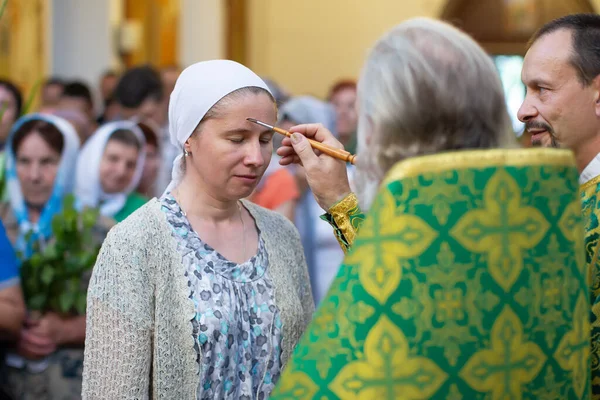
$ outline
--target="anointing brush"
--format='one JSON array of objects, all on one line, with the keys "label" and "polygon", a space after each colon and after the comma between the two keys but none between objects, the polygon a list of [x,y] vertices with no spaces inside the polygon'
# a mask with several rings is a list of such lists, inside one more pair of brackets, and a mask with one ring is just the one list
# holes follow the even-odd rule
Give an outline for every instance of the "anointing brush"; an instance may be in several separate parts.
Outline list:
[{"label": "anointing brush", "polygon": [[[356,156],[344,150],[333,148],[331,147],[311,139],[306,139],[310,142],[311,147],[320,151],[325,154],[352,164],[355,164],[355,158]],[[247,118],[248,121],[252,122],[272,130],[289,138],[291,138],[291,133],[285,130],[265,123],[252,118]]]}]

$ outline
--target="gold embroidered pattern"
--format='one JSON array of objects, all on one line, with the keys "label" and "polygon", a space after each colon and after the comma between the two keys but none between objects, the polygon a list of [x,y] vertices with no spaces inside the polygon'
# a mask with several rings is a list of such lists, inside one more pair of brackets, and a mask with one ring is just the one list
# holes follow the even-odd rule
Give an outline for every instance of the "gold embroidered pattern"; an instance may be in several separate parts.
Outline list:
[{"label": "gold embroidered pattern", "polygon": [[581,294],[578,298],[573,319],[574,323],[574,329],[563,337],[555,353],[555,357],[561,368],[568,371],[573,375],[574,389],[576,394],[581,397],[589,383],[588,379],[590,346],[589,339],[590,326],[586,299]]},{"label": "gold embroidered pattern", "polygon": [[434,394],[448,377],[434,362],[424,357],[410,357],[409,352],[409,347],[405,336],[386,316],[382,316],[369,333],[365,343],[365,358],[350,363],[344,367],[330,385],[331,390],[341,399],[418,399],[427,398]]},{"label": "gold embroidered pattern", "polygon": [[509,291],[523,269],[523,251],[535,247],[545,235],[549,228],[549,224],[540,211],[533,207],[521,205],[520,189],[514,180],[507,172],[500,170],[490,180],[484,192],[484,208],[470,211],[462,217],[450,232],[452,236],[471,252],[487,254],[490,271],[495,280],[505,291]]},{"label": "gold embroidered pattern", "polygon": [[364,220],[364,215],[360,209],[358,203],[358,199],[354,193],[351,193],[343,199],[331,207],[328,211],[328,213],[331,217],[332,221],[326,218],[329,223],[333,222],[336,237],[342,248],[346,253],[354,242],[357,233]]},{"label": "gold embroidered pattern", "polygon": [[414,257],[422,253],[431,243],[437,235],[423,220],[413,215],[395,213],[395,202],[392,193],[385,189],[380,192],[380,204],[378,208],[380,212],[374,211],[362,227],[361,236],[357,241],[361,246],[349,254],[345,261],[349,265],[356,265],[359,271],[360,280],[365,290],[381,304],[385,304],[390,294],[395,291],[401,279],[403,269],[398,267],[398,259]]},{"label": "gold embroidered pattern", "polygon": [[460,376],[477,391],[490,393],[492,399],[497,400],[503,399],[520,400],[522,396],[522,386],[532,381],[540,371],[546,361],[546,357],[538,345],[523,338],[523,327],[517,315],[508,306],[506,306],[493,326],[491,336],[491,348],[482,350],[473,355],[460,372]]}]

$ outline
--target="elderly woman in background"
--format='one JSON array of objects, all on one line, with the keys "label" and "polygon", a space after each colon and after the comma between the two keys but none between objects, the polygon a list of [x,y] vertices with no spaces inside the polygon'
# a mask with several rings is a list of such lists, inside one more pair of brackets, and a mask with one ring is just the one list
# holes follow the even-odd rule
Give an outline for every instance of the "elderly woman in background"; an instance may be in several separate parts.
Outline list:
[{"label": "elderly woman in background", "polygon": [[341,80],[334,84],[331,89],[327,100],[333,105],[336,113],[336,131],[340,142],[344,145],[345,149],[353,154],[356,152],[356,146],[357,142],[356,137],[358,118],[356,107],[357,91],[357,86],[355,81],[351,80]]},{"label": "elderly woman in background", "polygon": [[96,131],[83,147],[78,158],[75,188],[75,194],[81,207],[99,207],[102,216],[112,218],[117,222],[121,222],[137,209],[146,203],[147,199],[135,192],[143,172],[145,156],[145,141],[143,133],[134,122],[128,121],[109,122]]},{"label": "elderly woman in background", "polygon": [[[31,252],[31,244],[37,240],[47,240],[51,233],[51,219],[62,207],[63,197],[72,191],[74,167],[79,149],[79,142],[76,132],[70,123],[63,119],[55,116],[42,114],[30,114],[19,119],[13,127],[7,149],[6,171],[7,189],[10,201],[0,204],[0,217],[15,248],[23,256],[29,256]],[[30,231],[36,233],[27,241],[26,235]]]},{"label": "elderly woman in background", "polygon": [[88,316],[83,395],[87,399],[156,397],[174,399],[267,399],[283,367],[309,321],[314,308],[306,266],[298,233],[291,223],[282,216],[242,200],[251,194],[263,175],[271,158],[273,133],[245,120],[249,116],[275,125],[277,117],[276,104],[265,83],[249,69],[233,61],[217,60],[194,64],[182,72],[170,99],[169,116],[171,140],[182,150],[174,164],[172,183],[160,199],[154,199],[112,230],[104,244],[95,267],[88,296]]},{"label": "elderly woman in background", "polygon": [[[32,255],[34,242],[47,243],[52,237],[52,217],[61,210],[63,197],[71,191],[75,163],[79,146],[77,135],[71,125],[63,119],[51,115],[31,114],[22,118],[15,123],[8,142],[6,165],[7,186],[10,202],[0,204],[0,217],[15,250],[24,258]],[[82,364],[83,352],[79,347],[83,344],[85,331],[85,316],[64,317],[50,311],[39,319],[26,321],[20,333],[15,352],[7,357],[9,367],[7,375],[10,389],[18,399],[33,399],[78,398],[81,385],[81,371],[77,372],[77,366]],[[46,358],[46,362],[42,364],[35,362],[41,358]]]}]

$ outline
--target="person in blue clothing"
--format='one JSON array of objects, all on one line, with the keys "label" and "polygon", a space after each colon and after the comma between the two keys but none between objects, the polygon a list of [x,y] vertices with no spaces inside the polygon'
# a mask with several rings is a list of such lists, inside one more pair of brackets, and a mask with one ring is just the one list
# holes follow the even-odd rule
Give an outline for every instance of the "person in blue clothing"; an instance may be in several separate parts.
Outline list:
[{"label": "person in blue clothing", "polygon": [[0,339],[8,339],[17,337],[22,325],[25,314],[25,308],[20,286],[17,258],[3,226],[0,222]]}]

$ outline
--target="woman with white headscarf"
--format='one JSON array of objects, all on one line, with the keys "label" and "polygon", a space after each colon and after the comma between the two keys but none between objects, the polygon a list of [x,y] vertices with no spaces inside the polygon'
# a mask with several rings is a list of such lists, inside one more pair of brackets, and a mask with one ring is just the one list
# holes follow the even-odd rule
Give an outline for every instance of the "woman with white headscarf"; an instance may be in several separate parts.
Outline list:
[{"label": "woman with white headscarf", "polygon": [[173,180],[162,198],[152,200],[111,231],[98,258],[88,293],[88,311],[83,398],[148,398],[189,399],[262,399],[268,397],[282,369],[310,319],[314,308],[306,266],[298,233],[288,219],[243,200],[254,190],[270,161],[273,133],[247,121],[251,117],[274,124],[278,116],[275,103],[265,83],[249,69],[233,61],[217,60],[194,64],[182,73],[171,96],[169,108],[170,136],[181,152],[174,163]]},{"label": "woman with white headscarf", "polygon": [[[0,205],[0,217],[4,223],[15,250],[23,257],[30,257],[34,241],[45,243],[52,234],[51,222],[55,214],[61,211],[63,197],[72,192],[74,167],[79,149],[79,140],[73,126],[64,119],[54,116],[42,114],[30,114],[19,119],[12,128],[8,142],[5,165],[6,185],[9,201]],[[26,152],[31,148],[32,152]]]},{"label": "woman with white headscarf", "polygon": [[[0,217],[13,248],[22,259],[32,257],[38,244],[41,249],[53,239],[52,220],[63,208],[63,198],[72,191],[73,173],[79,147],[79,140],[75,131],[69,122],[59,117],[41,114],[30,114],[19,119],[11,130],[6,150],[6,186],[9,196],[9,202],[0,204]],[[10,392],[20,399],[77,399],[81,390],[81,370],[85,329],[85,315],[63,315],[50,311],[35,319],[28,317],[21,327],[17,341],[7,356],[6,363],[8,367],[3,373]],[[20,290],[13,295],[20,295]],[[0,258],[0,266],[4,260]]]},{"label": "woman with white headscarf", "polygon": [[108,123],[99,128],[84,145],[78,158],[76,178],[75,193],[81,207],[99,207],[101,216],[112,218],[119,223],[126,218],[133,212],[146,203],[147,199],[135,192],[141,178],[144,166],[145,156],[145,139],[143,133],[133,121],[118,121]]}]

